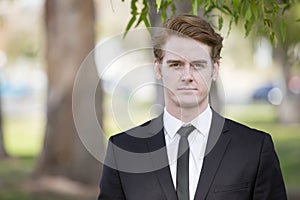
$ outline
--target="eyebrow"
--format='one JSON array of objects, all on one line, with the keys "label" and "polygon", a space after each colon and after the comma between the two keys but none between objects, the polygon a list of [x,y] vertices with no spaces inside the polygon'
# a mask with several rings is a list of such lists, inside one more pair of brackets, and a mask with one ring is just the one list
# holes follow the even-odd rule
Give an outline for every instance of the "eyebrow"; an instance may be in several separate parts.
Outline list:
[{"label": "eyebrow", "polygon": [[198,63],[202,63],[206,64],[207,62],[207,60],[197,60],[193,61],[189,64]]},{"label": "eyebrow", "polygon": [[183,63],[183,61],[179,60],[167,60],[166,62],[167,64],[172,63]]},{"label": "eyebrow", "polygon": [[[167,60],[166,62],[167,64],[172,63],[183,63],[183,61],[179,60]],[[205,60],[196,60],[189,63],[191,64],[198,63],[202,63],[206,64],[208,62]]]}]

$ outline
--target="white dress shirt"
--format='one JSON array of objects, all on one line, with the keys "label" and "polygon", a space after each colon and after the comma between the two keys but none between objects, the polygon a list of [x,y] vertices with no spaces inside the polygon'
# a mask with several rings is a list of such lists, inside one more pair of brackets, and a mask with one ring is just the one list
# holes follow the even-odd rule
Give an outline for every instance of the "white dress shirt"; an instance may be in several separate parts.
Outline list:
[{"label": "white dress shirt", "polygon": [[204,155],[211,123],[212,119],[212,111],[209,105],[203,112],[189,123],[185,123],[176,118],[167,112],[166,108],[164,108],[163,120],[165,137],[167,151],[170,169],[174,186],[176,190],[176,181],[177,159],[178,148],[180,136],[177,132],[181,126],[185,126],[191,124],[196,128],[188,137],[190,147],[189,164],[189,188],[190,200],[194,199],[195,194],[197,187],[200,174],[202,168]]}]

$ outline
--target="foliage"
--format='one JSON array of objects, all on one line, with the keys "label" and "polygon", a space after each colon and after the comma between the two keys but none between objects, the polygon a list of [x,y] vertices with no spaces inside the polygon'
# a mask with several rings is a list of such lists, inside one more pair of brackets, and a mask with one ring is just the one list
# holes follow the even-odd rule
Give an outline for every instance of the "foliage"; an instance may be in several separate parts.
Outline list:
[{"label": "foliage", "polygon": [[[246,37],[251,33],[256,34],[261,34],[269,36],[270,40],[276,44],[279,40],[284,41],[286,36],[286,11],[298,1],[296,0],[224,0],[187,0],[186,3],[192,4],[192,10],[189,12],[196,15],[201,11],[207,18],[217,18],[217,29],[222,29],[225,16],[229,17],[228,34],[230,31],[233,23],[237,24],[241,21],[243,23]],[[131,0],[131,19],[127,25],[125,35],[132,28],[135,22],[135,27],[139,25],[142,21],[147,27],[150,27],[150,22],[148,12],[152,5],[156,8],[157,12],[161,11],[161,18],[163,22],[167,17],[168,10],[172,9],[172,15],[176,14],[176,2],[180,0],[157,0],[154,5],[149,2],[151,1],[143,0]],[[279,24],[280,30],[279,32],[276,31]],[[299,19],[294,19],[299,22]]]}]

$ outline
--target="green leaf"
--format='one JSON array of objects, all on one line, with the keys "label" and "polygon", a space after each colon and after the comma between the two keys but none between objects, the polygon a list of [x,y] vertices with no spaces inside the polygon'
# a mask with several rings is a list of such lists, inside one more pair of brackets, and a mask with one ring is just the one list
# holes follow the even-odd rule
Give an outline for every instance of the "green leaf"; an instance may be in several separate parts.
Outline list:
[{"label": "green leaf", "polygon": [[251,1],[251,10],[254,17],[254,20],[257,20],[258,16],[258,9],[255,1]]},{"label": "green leaf", "polygon": [[245,33],[245,37],[249,36],[250,32],[252,31],[252,27],[254,22],[252,21],[250,21],[246,20],[244,27],[246,32]]},{"label": "green leaf", "polygon": [[224,5],[223,4],[223,8],[222,12],[229,15],[233,15],[232,12],[228,6]]},{"label": "green leaf", "polygon": [[249,21],[251,20],[252,14],[251,10],[249,9],[248,8],[245,15],[245,19]]},{"label": "green leaf", "polygon": [[143,20],[143,16],[141,14],[135,26],[135,28],[140,25],[140,24]]},{"label": "green leaf", "polygon": [[209,12],[208,11],[210,7],[210,1],[205,1],[204,6],[205,12]]},{"label": "green leaf", "polygon": [[137,0],[132,0],[131,3],[131,13],[133,16],[138,14],[137,9],[137,8],[136,4]]},{"label": "green leaf", "polygon": [[215,10],[216,6],[212,5],[210,5],[210,6],[206,8],[205,12],[207,13],[211,13],[214,8]]},{"label": "green leaf", "polygon": [[242,15],[245,19],[246,17],[247,11],[249,10],[249,6],[247,1],[246,1],[240,6],[242,6],[241,9],[241,17]]},{"label": "green leaf", "polygon": [[161,7],[162,1],[163,0],[156,0],[156,4],[157,12],[158,13]]},{"label": "green leaf", "polygon": [[289,4],[288,2],[282,10],[282,14],[284,14],[286,10],[288,10],[290,7],[290,1]]},{"label": "green leaf", "polygon": [[228,29],[226,38],[227,37],[228,37],[230,32],[232,28],[232,24],[234,19],[232,16],[231,19],[230,18]]},{"label": "green leaf", "polygon": [[143,19],[143,21],[147,28],[150,33],[150,28],[151,26],[149,21],[146,15]]},{"label": "green leaf", "polygon": [[167,12],[168,2],[162,2],[161,7],[161,13],[160,17],[161,15],[161,20],[162,22],[166,21],[167,17]]},{"label": "green leaf", "polygon": [[161,20],[162,22],[166,21],[167,17],[167,15],[165,11],[162,11],[161,14]]},{"label": "green leaf", "polygon": [[239,14],[237,13],[235,13],[233,17],[234,19],[235,24],[238,24],[239,18]]},{"label": "green leaf", "polygon": [[283,20],[282,20],[280,29],[282,37],[282,41],[284,42],[286,38],[286,22]]},{"label": "green leaf", "polygon": [[296,22],[300,22],[300,18],[296,20]]},{"label": "green leaf", "polygon": [[275,38],[276,39],[275,37],[275,33],[272,31],[271,30],[270,36],[271,37],[269,37],[271,42],[273,43],[277,43],[276,42]]},{"label": "green leaf", "polygon": [[176,6],[173,2],[171,7],[172,11],[172,15],[175,15],[176,14],[176,10],[177,10]]},{"label": "green leaf", "polygon": [[271,20],[267,18],[265,18],[264,21],[264,25],[270,28],[272,24]]},{"label": "green leaf", "polygon": [[134,15],[133,15],[128,23],[124,33],[123,38],[125,38],[128,32],[132,26],[133,24],[136,20],[136,16]]},{"label": "green leaf", "polygon": [[147,27],[147,24],[145,23],[147,20],[148,13],[148,9],[147,0],[145,0],[143,1],[144,5],[144,6],[140,14],[140,16],[137,23],[136,23],[135,27],[136,27],[143,21]]},{"label": "green leaf", "polygon": [[221,30],[223,26],[223,20],[222,16],[218,16],[218,29]]},{"label": "green leaf", "polygon": [[198,13],[198,0],[192,0],[192,14],[197,15]]},{"label": "green leaf", "polygon": [[235,7],[236,8],[240,7],[239,6],[239,0],[233,0],[233,4]]}]

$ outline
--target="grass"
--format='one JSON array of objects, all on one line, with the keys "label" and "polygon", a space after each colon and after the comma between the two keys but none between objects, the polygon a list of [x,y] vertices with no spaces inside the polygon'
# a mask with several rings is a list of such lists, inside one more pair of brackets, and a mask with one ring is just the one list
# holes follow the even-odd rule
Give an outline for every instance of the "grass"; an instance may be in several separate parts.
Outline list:
[{"label": "grass", "polygon": [[35,166],[36,160],[42,148],[43,140],[43,136],[45,128],[45,119],[40,117],[10,117],[3,120],[4,137],[5,147],[11,157],[11,158],[0,160],[0,200],[15,200],[19,199],[26,200],[54,200],[52,199],[61,200],[90,200],[95,198],[81,197],[77,197],[73,195],[65,194],[59,194],[51,192],[41,191],[42,192],[30,191],[23,187],[32,176],[32,172]]},{"label": "grass", "polygon": [[[30,176],[35,165],[37,155],[41,150],[45,123],[43,118],[30,117],[32,118],[8,118],[4,119],[5,145],[8,151],[14,158],[0,160],[0,199],[9,200],[15,200],[19,199],[26,200],[32,199],[43,200],[50,200],[54,199],[61,200],[74,200],[78,199],[85,200],[90,200],[77,197],[46,192],[31,192],[23,188],[23,183],[27,181]],[[282,170],[287,188],[290,195],[296,194],[297,198],[300,196],[300,136],[300,124],[282,124],[276,123],[276,109],[271,106],[257,104],[248,106],[227,106],[225,114],[228,117],[250,126],[270,133],[272,136],[281,165]],[[106,128],[112,125],[106,124]]]},{"label": "grass", "polygon": [[16,158],[12,158],[6,159],[0,161],[0,199],[7,200],[54,200],[52,199],[59,200],[91,200],[96,198],[76,197],[72,195],[62,194],[58,194],[51,192],[47,192],[43,191],[39,192],[34,192],[27,189],[26,190],[24,186],[30,177],[35,164],[36,158],[32,157],[20,157]]},{"label": "grass", "polygon": [[19,199],[26,199],[24,200],[30,199],[30,195],[27,191],[22,191],[21,186],[21,185],[28,177],[33,167],[33,158],[24,158],[20,159],[12,158],[13,159],[9,159],[1,160],[0,171],[0,199],[10,200]]},{"label": "grass", "polygon": [[10,117],[8,118],[4,118],[3,123],[3,127],[5,146],[7,150],[11,156],[34,156],[38,155],[42,148],[42,144],[43,136],[45,125],[45,119],[41,117]]}]

